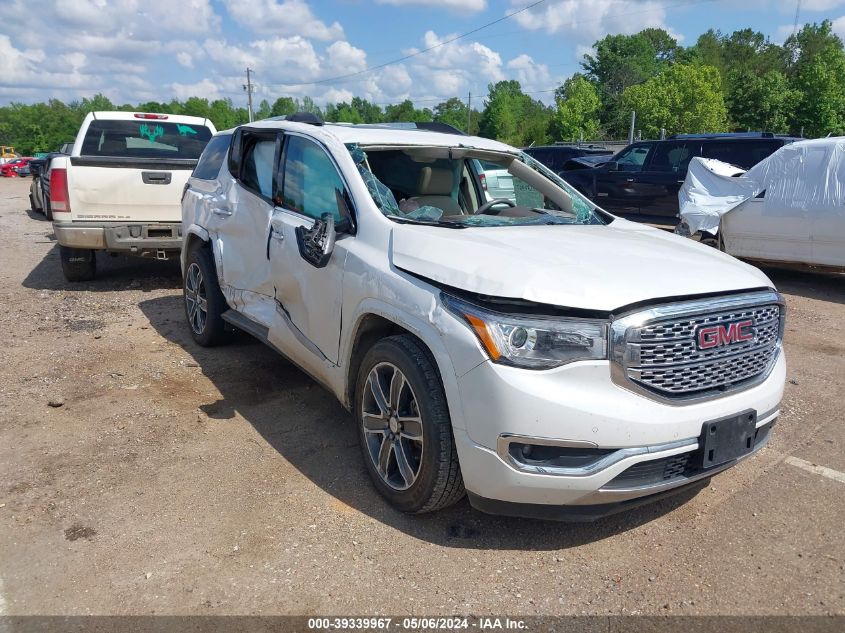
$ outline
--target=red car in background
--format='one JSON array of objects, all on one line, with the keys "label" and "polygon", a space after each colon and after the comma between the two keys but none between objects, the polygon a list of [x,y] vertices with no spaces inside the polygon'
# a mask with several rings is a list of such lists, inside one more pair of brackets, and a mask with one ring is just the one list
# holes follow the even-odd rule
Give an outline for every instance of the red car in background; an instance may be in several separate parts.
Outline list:
[{"label": "red car in background", "polygon": [[19,172],[22,168],[27,167],[32,159],[31,157],[24,157],[11,160],[8,162],[0,165],[0,176],[7,177],[16,177],[20,175]]}]

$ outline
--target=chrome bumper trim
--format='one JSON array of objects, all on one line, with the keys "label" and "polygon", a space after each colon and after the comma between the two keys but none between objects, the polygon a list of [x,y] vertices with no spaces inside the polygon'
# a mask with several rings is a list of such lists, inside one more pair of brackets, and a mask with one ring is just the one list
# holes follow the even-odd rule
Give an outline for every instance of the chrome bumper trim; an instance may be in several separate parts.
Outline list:
[{"label": "chrome bumper trim", "polygon": [[771,437],[770,432],[765,439],[750,452],[737,459],[688,477],[683,477],[667,482],[638,487],[609,489],[602,488],[576,501],[571,505],[589,505],[619,502],[652,495],[696,482],[708,478],[732,467],[756,453],[766,445]]},{"label": "chrome bumper trim", "polygon": [[698,446],[698,438],[691,438],[657,445],[636,447],[622,448],[585,466],[573,468],[557,467],[547,467],[522,463],[510,456],[509,447],[512,442],[567,448],[599,448],[595,443],[569,440],[558,440],[508,434],[501,434],[497,441],[497,455],[509,466],[520,472],[532,474],[574,477],[587,477],[606,469],[623,460],[633,456],[650,455],[657,457],[667,457],[680,453],[696,450]]}]

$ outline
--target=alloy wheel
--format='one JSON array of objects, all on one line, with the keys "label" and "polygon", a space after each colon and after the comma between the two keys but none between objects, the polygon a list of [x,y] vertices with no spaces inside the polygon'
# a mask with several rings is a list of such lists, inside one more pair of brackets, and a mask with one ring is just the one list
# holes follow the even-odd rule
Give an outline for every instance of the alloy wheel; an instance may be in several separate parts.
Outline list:
[{"label": "alloy wheel", "polygon": [[197,334],[202,334],[205,328],[207,320],[207,298],[204,277],[200,268],[197,263],[191,263],[186,275],[185,286],[185,297],[188,319],[193,331]]},{"label": "alloy wheel", "polygon": [[368,453],[379,475],[386,484],[396,490],[405,490],[411,487],[420,473],[423,451],[423,427],[417,399],[411,386],[400,369],[390,362],[381,362],[372,369],[367,378],[361,403],[361,420]]}]

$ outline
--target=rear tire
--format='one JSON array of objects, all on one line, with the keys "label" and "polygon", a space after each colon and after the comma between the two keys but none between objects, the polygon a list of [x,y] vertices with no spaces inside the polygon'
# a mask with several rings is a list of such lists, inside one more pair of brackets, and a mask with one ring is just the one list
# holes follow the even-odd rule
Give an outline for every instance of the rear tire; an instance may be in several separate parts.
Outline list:
[{"label": "rear tire", "polygon": [[60,256],[63,273],[67,281],[74,282],[81,282],[90,281],[94,279],[96,275],[96,264],[95,251],[90,249],[75,249],[63,246],[60,246]]},{"label": "rear tire", "polygon": [[201,245],[192,250],[189,255],[183,281],[183,292],[186,318],[194,341],[205,348],[222,344],[229,340],[230,334],[221,315],[229,309],[219,285],[211,249]]},{"label": "rear tire", "polygon": [[50,201],[48,197],[45,197],[43,201],[43,211],[45,216],[47,220],[52,221],[53,217],[51,207]]},{"label": "rear tire", "polygon": [[399,335],[382,339],[367,352],[360,366],[356,382],[354,412],[365,466],[377,490],[395,508],[408,513],[423,513],[439,510],[458,502],[465,494],[445,393],[436,367],[427,350],[417,339],[409,335]]}]

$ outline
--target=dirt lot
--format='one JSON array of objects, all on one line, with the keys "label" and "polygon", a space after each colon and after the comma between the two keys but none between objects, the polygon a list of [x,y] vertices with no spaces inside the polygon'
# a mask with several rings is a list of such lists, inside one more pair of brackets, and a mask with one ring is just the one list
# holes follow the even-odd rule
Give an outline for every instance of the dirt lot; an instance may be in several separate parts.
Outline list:
[{"label": "dirt lot", "polygon": [[[790,376],[782,415],[771,443],[760,455],[715,478],[705,490],[591,524],[570,525],[491,517],[473,511],[466,502],[436,515],[409,518],[386,507],[367,481],[348,414],[325,391],[270,350],[245,335],[228,347],[208,351],[193,344],[184,323],[177,263],[102,258],[97,282],[71,286],[63,280],[50,224],[27,210],[28,180],[0,179],[0,322],[5,333],[0,376],[0,613],[13,614],[565,614],[824,614],[845,612],[845,481],[830,478],[845,470],[843,396],[845,392],[845,281],[840,276],[768,271],[789,302],[786,342]],[[826,467],[827,476],[799,468],[790,456]]]}]

